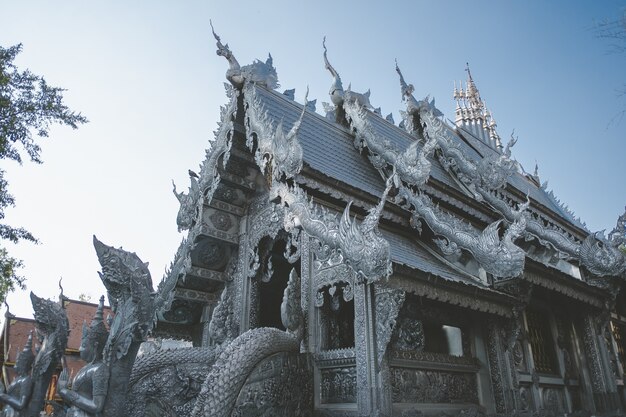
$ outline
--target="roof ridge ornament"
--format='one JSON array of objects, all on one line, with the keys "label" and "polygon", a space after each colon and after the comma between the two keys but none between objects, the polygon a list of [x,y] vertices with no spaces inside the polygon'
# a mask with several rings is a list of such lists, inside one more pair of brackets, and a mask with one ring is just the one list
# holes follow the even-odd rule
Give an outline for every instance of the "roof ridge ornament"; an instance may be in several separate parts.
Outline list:
[{"label": "roof ridge ornament", "polygon": [[430,100],[430,96],[426,96],[423,100],[417,100],[412,93],[415,91],[413,84],[407,84],[399,67],[396,58],[395,63],[395,69],[399,76],[400,80],[402,100],[406,103],[406,112],[401,112],[403,119],[403,123],[401,123],[409,134],[415,134],[416,131],[421,137],[423,128],[420,116],[422,108],[426,108],[432,111],[435,117],[439,117],[443,115],[435,106],[435,99]]},{"label": "roof ridge ornament", "polygon": [[329,90],[329,94],[331,101],[335,107],[336,119],[341,120],[339,112],[337,112],[345,101],[357,101],[360,105],[369,109],[374,109],[370,102],[370,89],[365,93],[356,93],[351,90],[351,85],[349,85],[347,90],[344,90],[340,75],[330,63],[327,56],[326,38],[324,35],[323,42],[324,53],[323,53],[325,68],[330,72],[333,77],[333,82]]},{"label": "roof ridge ornament", "polygon": [[252,64],[241,67],[239,63],[228,46],[221,43],[221,38],[215,33],[211,19],[210,24],[217,48],[216,54],[225,58],[229,64],[229,68],[226,73],[227,80],[237,89],[241,89],[245,81],[254,82],[272,89],[278,89],[279,85],[276,70],[273,65],[273,59],[270,53],[265,63],[255,60]]}]

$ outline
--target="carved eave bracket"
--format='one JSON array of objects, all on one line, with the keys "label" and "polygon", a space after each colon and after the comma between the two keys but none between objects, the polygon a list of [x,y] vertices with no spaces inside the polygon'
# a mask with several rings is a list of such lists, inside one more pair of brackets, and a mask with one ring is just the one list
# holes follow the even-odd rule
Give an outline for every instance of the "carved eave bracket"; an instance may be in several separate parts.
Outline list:
[{"label": "carved eave bracket", "polygon": [[382,362],[395,327],[397,318],[400,310],[406,298],[406,292],[400,289],[385,287],[376,284],[374,293],[375,299],[375,314],[376,330],[377,356],[379,367]]},{"label": "carved eave bracket", "polygon": [[523,277],[519,277],[514,279],[504,280],[494,283],[494,288],[498,290],[506,293],[514,297],[516,302],[512,309],[512,315],[505,328],[505,334],[506,340],[505,349],[512,350],[520,337],[523,329],[522,313],[526,308],[531,298],[533,287],[532,283],[523,279]]}]

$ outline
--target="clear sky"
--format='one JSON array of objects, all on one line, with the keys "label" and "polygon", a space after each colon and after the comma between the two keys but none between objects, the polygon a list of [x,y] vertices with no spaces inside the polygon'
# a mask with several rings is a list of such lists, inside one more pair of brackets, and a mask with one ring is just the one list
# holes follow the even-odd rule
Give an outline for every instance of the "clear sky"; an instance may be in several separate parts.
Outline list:
[{"label": "clear sky", "polygon": [[[91,242],[92,233],[105,242],[134,251],[150,265],[153,280],[158,282],[183,236],[177,232],[175,219],[179,204],[170,190],[173,178],[181,190],[188,186],[187,169],[197,170],[216,126],[220,105],[226,102],[223,85],[227,62],[216,55],[209,20],[243,65],[272,53],[282,89],[296,88],[296,99],[301,102],[308,84],[320,112],[331,82],[322,60],[322,37],[326,35],[330,61],[355,92],[371,89],[371,104],[399,120],[398,111],[404,108],[394,64],[396,57],[408,82],[414,83],[417,97],[432,94],[447,118],[454,119],[453,81],[465,79],[465,62],[469,62],[475,82],[498,123],[499,135],[506,141],[514,128],[519,140],[512,154],[531,173],[537,160],[541,179],[593,230],[613,228],[626,203],[626,182],[624,176],[626,118],[617,124],[613,117],[626,106],[626,99],[616,93],[626,82],[626,54],[609,54],[610,42],[594,37],[594,22],[618,16],[626,5],[626,1],[396,1],[246,1],[26,1],[0,0],[0,44],[5,47],[22,42],[24,49],[16,64],[45,76],[50,84],[65,87],[67,104],[86,115],[91,121],[76,131],[56,127],[43,142],[43,164],[1,162],[18,205],[7,212],[6,222],[30,229],[43,243],[8,245],[11,254],[24,260],[28,289],[48,298],[58,295],[57,280],[63,276],[66,296],[76,297],[84,292],[96,300],[105,291],[96,273],[99,267]],[[26,292],[10,294],[11,311],[29,317],[31,308]]]}]

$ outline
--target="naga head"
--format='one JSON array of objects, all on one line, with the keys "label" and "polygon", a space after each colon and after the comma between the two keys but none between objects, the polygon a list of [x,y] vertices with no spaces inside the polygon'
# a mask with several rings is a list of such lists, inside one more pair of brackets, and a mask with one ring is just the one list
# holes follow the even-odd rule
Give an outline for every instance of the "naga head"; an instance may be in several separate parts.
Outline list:
[{"label": "naga head", "polygon": [[303,120],[305,114],[306,106],[308,102],[308,88],[304,99],[305,105],[304,105],[300,116],[286,135],[282,126],[282,120],[278,125],[272,139],[272,154],[273,162],[272,166],[274,177],[278,179],[283,175],[287,178],[292,178],[301,171],[303,164],[303,150],[299,142],[297,135]]},{"label": "naga head", "polygon": [[[504,239],[500,239],[498,230],[502,220],[499,220],[487,226],[487,227],[478,238],[478,244],[472,251],[476,259],[485,270],[487,272],[498,278],[516,277],[522,274],[524,267],[526,254],[523,249],[514,244],[513,240],[517,232],[505,233]],[[517,227],[515,223],[510,227]],[[521,220],[525,224],[525,220]]]},{"label": "naga head", "polygon": [[593,274],[599,276],[618,276],[626,272],[626,258],[624,254],[620,249],[605,238],[603,232],[597,232],[591,234],[585,239],[580,248],[580,259],[582,264]]},{"label": "naga head", "polygon": [[105,324],[103,315],[104,301],[104,296],[101,296],[98,307],[90,325],[83,324],[82,336],[80,348],[80,355],[83,360],[90,363],[101,358],[103,349],[107,340],[109,333]]},{"label": "naga head", "polygon": [[144,263],[135,253],[116,248],[106,245],[93,236],[93,242],[102,270],[99,275],[109,294],[112,304],[116,304],[119,300],[124,300],[133,295],[136,288],[145,287],[152,293],[152,281],[148,267],[148,263]]},{"label": "naga head", "polygon": [[25,376],[29,374],[34,360],[35,356],[32,350],[32,344],[33,336],[31,331],[29,333],[27,341],[22,351],[18,356],[15,363],[15,368],[16,373],[20,376]]}]

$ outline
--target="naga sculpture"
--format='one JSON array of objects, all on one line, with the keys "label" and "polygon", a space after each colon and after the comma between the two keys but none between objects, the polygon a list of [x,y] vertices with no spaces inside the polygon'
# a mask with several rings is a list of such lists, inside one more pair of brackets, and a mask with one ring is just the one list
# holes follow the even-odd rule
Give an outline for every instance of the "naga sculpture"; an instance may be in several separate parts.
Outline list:
[{"label": "naga sculpture", "polygon": [[281,319],[287,331],[283,331],[275,328],[258,328],[246,331],[227,345],[220,354],[203,384],[191,416],[196,417],[222,417],[231,416],[240,392],[250,374],[263,360],[275,354],[282,353],[297,353],[300,345],[302,325],[302,313],[300,301],[300,281],[294,268],[292,269],[287,287],[284,292],[281,308]]},{"label": "naga sculpture", "polygon": [[0,403],[5,404],[1,415],[4,417],[14,417],[27,416],[23,413],[31,397],[33,385],[31,374],[31,369],[35,356],[32,350],[32,332],[30,332],[24,348],[17,358],[14,367],[17,376],[11,383],[5,393],[5,386],[0,381]]},{"label": "naga sculpture", "polygon": [[126,401],[128,390],[128,383],[134,362],[141,343],[145,341],[155,322],[155,316],[171,302],[172,291],[179,277],[175,272],[167,274],[155,294],[152,286],[152,282],[148,266],[136,254],[105,245],[94,236],[94,246],[103,271],[98,274],[107,290],[114,317],[110,326],[110,334],[104,347],[103,360],[109,371],[109,387],[103,411],[103,416],[121,416],[126,412]]},{"label": "naga sculpture", "polygon": [[[508,221],[514,224],[519,214],[496,192],[507,184],[508,178],[516,172],[518,166],[510,157],[510,150],[516,141],[513,136],[502,154],[497,156],[491,155],[484,158],[479,162],[471,161],[453,141],[443,122],[437,117],[441,114],[426,101],[417,101],[413,96],[413,86],[406,84],[400,70],[396,67],[400,80],[403,98],[407,103],[407,113],[410,117],[409,121],[423,130],[425,134],[436,139],[443,155],[442,163],[445,167],[452,168],[459,179],[463,182],[479,201],[485,200]],[[539,216],[526,216],[526,230],[520,233],[528,233],[538,239],[543,244],[555,249],[565,257],[577,259],[593,274],[599,276],[615,276],[623,274],[626,269],[626,259],[613,240],[606,240],[601,233],[590,234],[581,244],[563,230],[556,227],[547,227]]]},{"label": "naga sculpture", "polygon": [[360,225],[354,220],[350,219],[350,213],[351,201],[346,207],[339,224],[318,209],[313,203],[308,201],[305,192],[296,186],[290,187],[281,183],[274,185],[270,191],[272,197],[280,197],[285,207],[285,229],[290,230],[296,227],[302,227],[307,234],[317,239],[325,246],[330,249],[339,249],[345,262],[360,276],[368,282],[373,282],[390,275],[392,271],[391,266],[389,244],[382,236],[378,230],[378,222],[388,194],[393,184],[393,176],[388,179],[386,187],[378,205],[371,209]]},{"label": "naga sculpture", "polygon": [[405,182],[413,186],[419,187],[426,183],[430,174],[431,164],[429,157],[433,152],[436,146],[436,141],[429,137],[425,144],[420,148],[419,140],[413,141],[403,153],[399,151],[386,139],[380,136],[375,132],[368,119],[367,110],[356,102],[345,102],[343,106],[348,120],[355,133],[360,148],[366,147],[369,151],[369,158],[375,168],[381,169],[387,166],[394,165],[400,178]]},{"label": "naga sculpture", "polygon": [[417,228],[418,221],[423,219],[435,234],[444,237],[436,242],[444,254],[451,255],[459,252],[464,249],[471,253],[479,264],[488,272],[498,278],[515,277],[520,275],[523,271],[525,260],[525,252],[513,242],[524,232],[526,225],[526,217],[524,213],[530,202],[522,203],[516,213],[516,219],[509,227],[501,240],[498,232],[502,219],[489,225],[481,232],[435,206],[431,200],[425,194],[417,194],[402,186],[399,194],[406,202],[405,207],[415,211],[412,223]]},{"label": "naga sculpture", "polygon": [[57,391],[69,407],[66,413],[66,417],[81,417],[100,416],[103,410],[109,386],[109,368],[103,361],[103,349],[107,340],[108,333],[103,316],[104,296],[102,296],[93,319],[89,327],[83,323],[83,331],[80,349],[80,356],[87,364],[80,369],[72,381],[71,388],[68,388],[69,378],[69,371],[64,360],[63,363],[64,368],[57,383]]},{"label": "naga sculpture", "polygon": [[268,167],[275,180],[279,180],[283,177],[287,179],[292,178],[302,170],[303,150],[297,139],[297,134],[300,128],[305,112],[308,94],[308,88],[305,97],[305,104],[299,117],[287,134],[284,133],[281,120],[275,128],[266,113],[257,97],[254,85],[247,82],[244,91],[244,98],[246,109],[246,124],[247,144],[251,151],[256,143],[255,159],[261,171],[265,172]]},{"label": "naga sculpture", "polygon": [[44,406],[45,397],[50,383],[66,347],[69,330],[69,325],[65,311],[62,305],[53,301],[37,297],[32,291],[30,295],[34,311],[35,324],[38,337],[41,342],[41,347],[35,358],[32,372],[33,388],[32,395],[25,413],[23,415],[28,417],[37,416]]},{"label": "naga sculpture", "polygon": [[195,404],[197,396],[203,383],[220,353],[235,338],[231,335],[230,320],[232,304],[230,298],[230,283],[224,287],[219,301],[212,314],[208,329],[212,346],[199,348],[160,349],[153,353],[138,357],[133,367],[129,383],[128,407],[129,411],[128,417],[143,417],[151,412],[168,415],[189,415]]},{"label": "naga sculpture", "polygon": [[180,206],[176,221],[178,226],[178,231],[187,230],[191,228],[196,221],[198,208],[198,197],[200,194],[200,189],[198,181],[199,176],[189,169],[190,182],[191,182],[188,193],[182,192],[178,193],[174,181],[172,181],[173,187],[173,192],[180,204]]},{"label": "naga sculpture", "polygon": [[228,46],[221,43],[221,39],[215,32],[211,22],[212,33],[216,40],[217,50],[216,52],[218,56],[223,56],[229,62],[229,69],[227,70],[226,77],[234,87],[240,89],[243,85],[245,80],[257,83],[257,84],[264,85],[271,89],[275,89],[279,87],[278,79],[276,70],[273,66],[273,62],[271,53],[265,63],[257,60],[250,65],[241,67],[237,60]]}]

